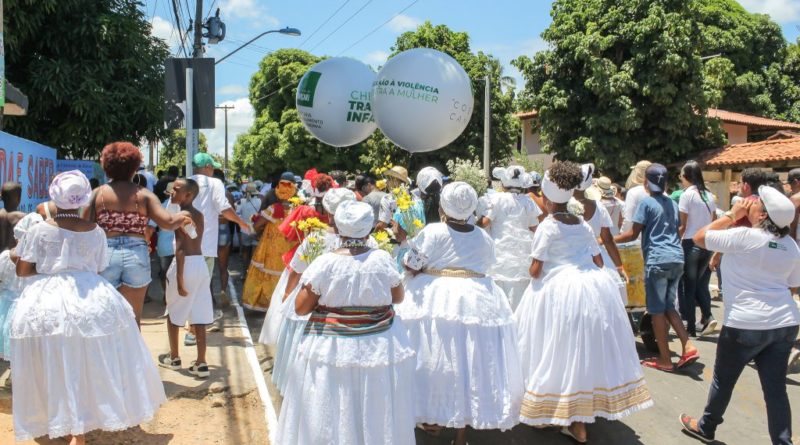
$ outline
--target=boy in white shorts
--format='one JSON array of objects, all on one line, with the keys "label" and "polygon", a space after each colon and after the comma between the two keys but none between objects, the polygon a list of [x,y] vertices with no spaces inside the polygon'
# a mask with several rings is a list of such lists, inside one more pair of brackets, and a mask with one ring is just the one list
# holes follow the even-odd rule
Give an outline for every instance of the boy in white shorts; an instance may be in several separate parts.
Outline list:
[{"label": "boy in white shorts", "polygon": [[160,366],[174,370],[181,369],[178,341],[180,329],[188,320],[196,333],[197,359],[190,365],[189,372],[199,378],[206,378],[210,375],[205,356],[206,350],[206,325],[213,323],[213,307],[210,289],[210,277],[201,248],[204,222],[202,213],[193,207],[192,203],[199,192],[198,183],[191,179],[179,179],[174,182],[172,202],[180,206],[182,215],[190,217],[194,224],[175,231],[175,259],[167,272],[166,300],[168,315],[168,333],[171,352],[159,355],[158,360]]}]

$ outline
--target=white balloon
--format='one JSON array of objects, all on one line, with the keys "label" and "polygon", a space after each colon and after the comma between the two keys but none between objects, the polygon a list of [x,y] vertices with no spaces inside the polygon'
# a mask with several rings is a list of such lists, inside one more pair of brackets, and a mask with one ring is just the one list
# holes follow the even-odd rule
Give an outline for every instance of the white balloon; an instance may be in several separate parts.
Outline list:
[{"label": "white balloon", "polygon": [[341,57],[327,59],[316,64],[301,78],[297,91],[296,103],[300,119],[307,130],[324,143],[338,147],[350,146],[359,143],[371,135],[376,128],[371,105],[372,86],[376,75],[368,65],[354,59]]},{"label": "white balloon", "polygon": [[445,53],[430,48],[418,48],[405,51],[389,59],[379,72],[373,88],[372,105],[378,127],[393,143],[410,152],[426,152],[442,148],[457,138],[464,130],[472,115],[474,101],[470,78],[458,62]]}]

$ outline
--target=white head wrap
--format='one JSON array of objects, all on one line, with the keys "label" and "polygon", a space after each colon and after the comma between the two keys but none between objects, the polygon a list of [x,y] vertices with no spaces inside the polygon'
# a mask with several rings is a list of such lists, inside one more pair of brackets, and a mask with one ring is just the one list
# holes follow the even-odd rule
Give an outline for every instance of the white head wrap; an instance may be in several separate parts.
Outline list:
[{"label": "white head wrap", "polygon": [[43,218],[37,213],[29,213],[17,222],[13,230],[15,240],[20,240],[25,233],[33,226],[43,221]]},{"label": "white head wrap", "polygon": [[346,201],[356,201],[356,195],[351,190],[344,188],[337,188],[335,189],[329,189],[322,199],[323,208],[329,213],[333,215],[336,211],[340,204]]},{"label": "white head wrap", "polygon": [[789,227],[794,220],[796,210],[791,200],[786,195],[775,189],[769,186],[762,185],[758,188],[759,196],[770,219],[780,228]]},{"label": "white head wrap", "polygon": [[555,183],[550,180],[549,171],[546,171],[542,182],[542,191],[547,198],[549,200],[555,203],[563,204],[568,202],[573,195],[573,189],[565,190],[558,187]]},{"label": "white head wrap", "polygon": [[501,181],[502,185],[507,188],[523,188],[525,185],[525,170],[522,166],[516,165],[512,165],[506,168],[499,167],[493,168],[492,175],[493,177]]},{"label": "white head wrap", "polygon": [[443,184],[443,174],[433,167],[425,167],[418,172],[416,179],[417,185],[419,189],[423,192],[434,182],[438,182],[440,186]]},{"label": "white head wrap", "polygon": [[338,206],[334,216],[335,223],[339,234],[344,237],[351,238],[363,238],[367,236],[373,228],[374,216],[372,207],[368,204],[356,201],[345,201]]},{"label": "white head wrap", "polygon": [[467,220],[474,212],[478,203],[478,196],[474,189],[467,183],[458,181],[448,184],[443,188],[440,200],[440,204],[446,215],[457,220]]},{"label": "white head wrap", "polygon": [[53,180],[49,188],[49,195],[58,208],[69,210],[84,207],[89,203],[92,191],[91,185],[85,175],[80,170],[73,170],[58,174]]},{"label": "white head wrap", "polygon": [[584,191],[588,189],[593,183],[593,175],[595,171],[595,167],[593,163],[581,164],[582,182],[577,188],[578,191]]}]

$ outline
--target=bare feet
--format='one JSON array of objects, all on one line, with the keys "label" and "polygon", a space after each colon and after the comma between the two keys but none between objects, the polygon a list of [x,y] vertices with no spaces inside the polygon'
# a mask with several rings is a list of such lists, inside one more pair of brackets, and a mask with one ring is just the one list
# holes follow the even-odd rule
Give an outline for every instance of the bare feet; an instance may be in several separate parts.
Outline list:
[{"label": "bare feet", "polygon": [[578,442],[583,443],[587,442],[587,433],[585,423],[580,422],[576,422],[568,427],[569,430]]},{"label": "bare feet", "polygon": [[79,435],[75,436],[71,436],[70,443],[70,445],[84,445],[86,444],[85,437],[84,435]]}]

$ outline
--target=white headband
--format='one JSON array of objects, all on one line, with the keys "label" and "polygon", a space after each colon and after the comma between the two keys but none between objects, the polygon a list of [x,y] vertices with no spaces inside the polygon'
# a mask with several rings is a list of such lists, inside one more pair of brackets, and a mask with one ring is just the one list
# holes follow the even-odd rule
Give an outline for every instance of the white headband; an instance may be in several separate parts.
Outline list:
[{"label": "white headband", "polygon": [[337,207],[334,217],[335,223],[339,234],[344,237],[351,238],[363,238],[367,236],[373,228],[374,216],[372,207],[368,204],[356,201],[345,201]]},{"label": "white headband", "polygon": [[555,183],[550,180],[549,171],[546,171],[542,183],[542,191],[547,198],[552,202],[560,204],[567,203],[573,195],[573,189],[565,190],[558,187]]},{"label": "white headband", "polygon": [[89,203],[92,191],[90,182],[80,170],[73,170],[61,173],[54,178],[49,188],[49,195],[57,207],[62,209],[69,210],[84,207]]},{"label": "white headband", "polygon": [[507,188],[523,188],[525,185],[525,169],[518,165],[512,165],[506,168],[497,167],[493,169],[492,173],[493,177],[500,180],[503,186]]},{"label": "white headband", "polygon": [[584,191],[592,185],[593,181],[593,175],[595,171],[595,167],[593,163],[589,163],[581,165],[582,181],[580,185],[577,188],[578,191]]}]

